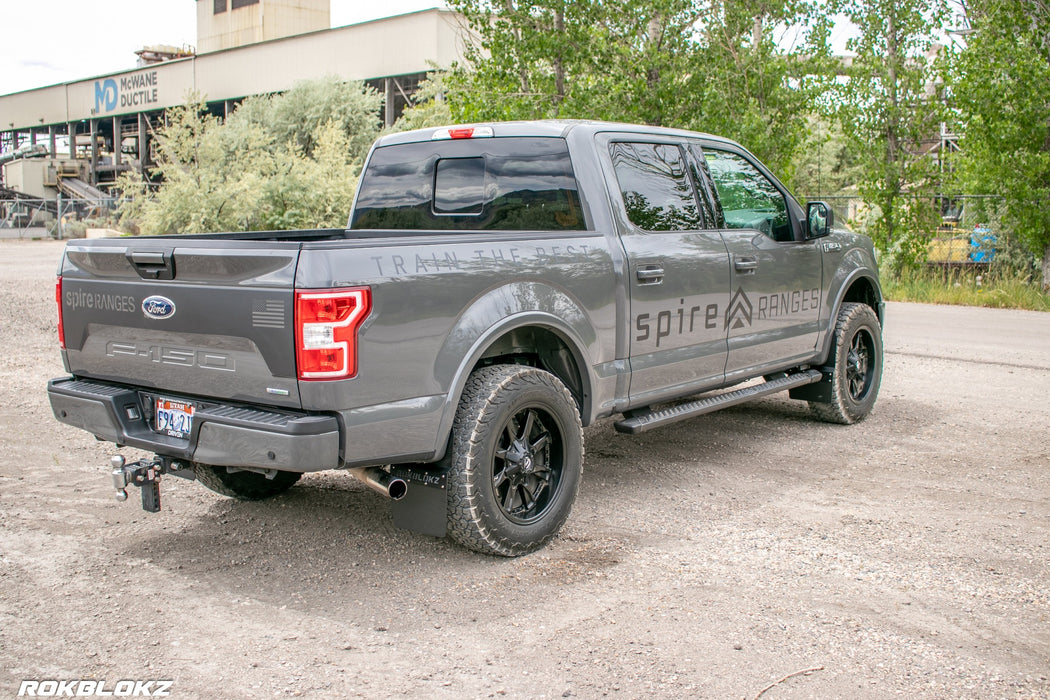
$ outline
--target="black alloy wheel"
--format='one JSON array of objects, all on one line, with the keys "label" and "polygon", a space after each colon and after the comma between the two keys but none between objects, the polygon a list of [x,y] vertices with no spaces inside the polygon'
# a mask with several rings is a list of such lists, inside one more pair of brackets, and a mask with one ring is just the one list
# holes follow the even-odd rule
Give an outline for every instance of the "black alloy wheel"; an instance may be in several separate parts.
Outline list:
[{"label": "black alloy wheel", "polygon": [[883,367],[883,349],[880,323],[872,307],[862,303],[844,302],[841,306],[836,321],[831,355],[824,370],[827,387],[827,399],[811,400],[809,405],[815,416],[824,421],[841,424],[852,424],[864,419],[874,407],[880,386]]},{"label": "black alloy wheel", "polygon": [[448,532],[458,543],[479,552],[504,556],[519,556],[539,549],[556,536],[569,515],[581,481],[584,449],[581,421],[576,401],[564,384],[551,373],[526,365],[506,364],[475,369],[465,385],[454,422],[449,452],[448,493]]},{"label": "black alloy wheel", "polygon": [[867,329],[862,327],[854,336],[849,349],[846,360],[847,381],[850,398],[855,402],[859,402],[864,399],[872,384],[874,369],[873,357],[875,352],[875,346],[873,338]]},{"label": "black alloy wheel", "polygon": [[540,407],[530,406],[522,409],[511,417],[503,428],[493,460],[492,485],[497,504],[511,522],[526,526],[542,517],[556,497],[561,481],[564,459],[561,450],[562,441],[555,420]]}]

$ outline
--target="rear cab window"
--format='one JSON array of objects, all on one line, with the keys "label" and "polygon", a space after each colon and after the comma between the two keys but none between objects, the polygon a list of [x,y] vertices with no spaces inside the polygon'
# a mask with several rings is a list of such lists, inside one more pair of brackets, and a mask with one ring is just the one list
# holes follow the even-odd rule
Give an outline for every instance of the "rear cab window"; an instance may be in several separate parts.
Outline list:
[{"label": "rear cab window", "polygon": [[499,137],[398,144],[376,148],[362,177],[350,229],[557,231],[587,230],[579,192],[565,139],[549,137]]},{"label": "rear cab window", "polygon": [[683,155],[678,145],[659,143],[629,142],[615,142],[610,145],[612,161],[628,218],[635,226],[648,231],[678,231],[703,229],[704,224]]},{"label": "rear cab window", "polygon": [[715,192],[702,150],[698,144],[686,141],[679,143],[636,141],[614,141],[609,144],[610,155],[619,189],[629,221],[636,227],[649,232],[674,231],[695,231],[720,227],[722,219]]}]

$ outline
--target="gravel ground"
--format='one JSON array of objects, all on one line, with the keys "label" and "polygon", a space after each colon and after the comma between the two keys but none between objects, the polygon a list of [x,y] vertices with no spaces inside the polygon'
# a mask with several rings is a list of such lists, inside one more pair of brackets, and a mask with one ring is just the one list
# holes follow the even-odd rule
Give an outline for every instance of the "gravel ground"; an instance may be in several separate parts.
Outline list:
[{"label": "gravel ground", "polygon": [[450,543],[394,529],[386,503],[342,473],[310,474],[288,493],[264,503],[238,503],[178,479],[164,481],[164,512],[152,515],[113,499],[106,464],[114,449],[52,419],[43,387],[62,372],[55,332],[53,277],[62,248],[55,242],[0,241],[0,519],[0,697],[16,696],[21,679],[42,679],[172,680],[171,698],[493,697],[930,698],[1050,698],[1050,487],[1050,352],[1050,314],[890,304],[888,312],[886,370],[880,401],[867,421],[848,428],[810,421],[804,405],[779,396],[635,437],[617,435],[608,421],[588,429],[586,469],[579,499],[563,535],[537,554],[509,561],[472,554]]}]

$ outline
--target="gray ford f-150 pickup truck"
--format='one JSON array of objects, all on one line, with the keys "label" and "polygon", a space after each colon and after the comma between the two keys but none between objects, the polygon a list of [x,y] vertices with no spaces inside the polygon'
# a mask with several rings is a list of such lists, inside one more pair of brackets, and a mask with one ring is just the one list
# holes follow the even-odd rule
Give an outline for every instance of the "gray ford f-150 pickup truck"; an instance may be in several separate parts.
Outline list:
[{"label": "gray ford f-150 pickup truck", "polygon": [[138,485],[146,510],[160,510],[159,481],[164,474],[194,478],[221,494],[248,500],[270,496],[290,488],[304,472],[344,468],[391,499],[395,524],[430,535],[446,535],[477,551],[516,556],[537,549],[556,535],[568,516],[582,477],[585,426],[614,415],[616,429],[632,434],[782,390],[810,403],[816,417],[845,424],[861,420],[873,407],[881,379],[883,302],[871,240],[834,227],[832,211],[820,201],[803,208],[765,167],[737,143],[701,133],[609,123],[549,121],[434,128],[383,136],[366,160],[348,229],[166,236],[74,241],[67,245],[56,288],[65,376],[47,387],[55,417],[107,441],[156,453],[133,464],[114,456],[111,474],[120,499]]}]

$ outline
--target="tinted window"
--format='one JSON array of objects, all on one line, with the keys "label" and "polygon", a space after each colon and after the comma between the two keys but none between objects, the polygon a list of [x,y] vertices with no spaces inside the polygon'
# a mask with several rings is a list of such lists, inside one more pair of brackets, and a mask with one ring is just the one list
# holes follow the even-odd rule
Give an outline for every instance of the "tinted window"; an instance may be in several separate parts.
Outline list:
[{"label": "tinted window", "polygon": [[612,143],[611,155],[628,218],[635,225],[645,230],[656,231],[696,230],[704,227],[698,210],[697,203],[681,150],[676,145],[641,143]]},{"label": "tinted window", "polygon": [[584,230],[585,224],[581,204],[565,141],[558,138],[481,138],[396,145],[376,148],[362,177],[351,229],[458,230]]},{"label": "tinted window", "polygon": [[788,216],[786,201],[774,184],[753,165],[737,154],[721,151],[706,149],[705,154],[709,171],[716,187],[727,228],[739,228],[756,229],[777,241],[790,241],[794,239]]}]

